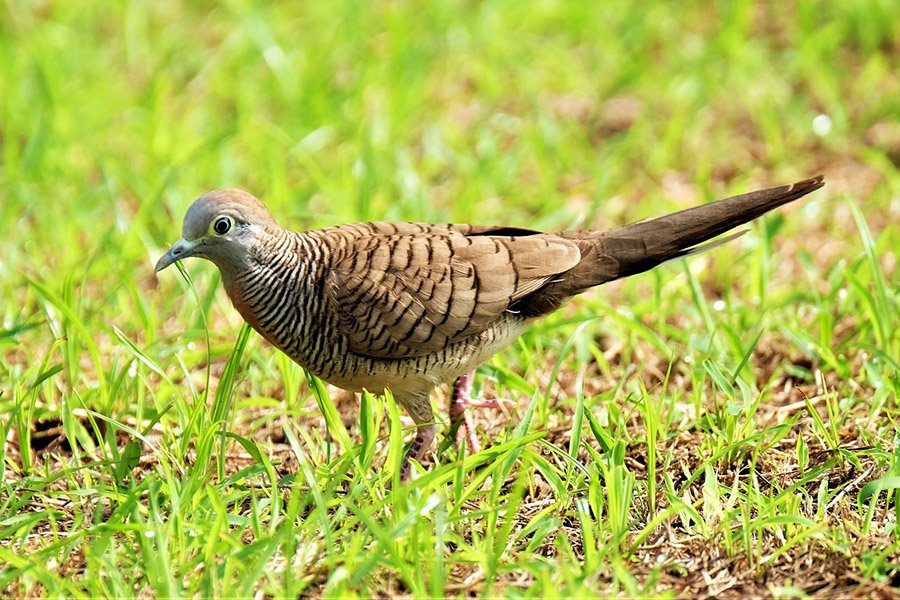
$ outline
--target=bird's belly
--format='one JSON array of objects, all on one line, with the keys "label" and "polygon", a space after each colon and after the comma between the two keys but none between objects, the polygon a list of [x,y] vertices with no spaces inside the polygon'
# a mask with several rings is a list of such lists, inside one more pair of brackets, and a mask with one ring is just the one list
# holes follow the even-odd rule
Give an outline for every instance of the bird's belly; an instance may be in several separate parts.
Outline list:
[{"label": "bird's belly", "polygon": [[510,315],[506,318],[476,335],[448,346],[435,352],[413,357],[384,359],[352,355],[345,368],[331,373],[325,372],[318,374],[331,384],[352,391],[367,390],[378,393],[388,388],[396,393],[403,391],[418,393],[427,393],[437,385],[451,382],[461,375],[472,371],[515,340],[527,329],[530,320]]}]

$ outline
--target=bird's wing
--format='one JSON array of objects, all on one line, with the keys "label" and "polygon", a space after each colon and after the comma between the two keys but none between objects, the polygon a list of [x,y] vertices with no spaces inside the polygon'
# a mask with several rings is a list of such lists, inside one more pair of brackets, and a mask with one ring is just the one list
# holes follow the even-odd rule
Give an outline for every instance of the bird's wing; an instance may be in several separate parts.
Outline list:
[{"label": "bird's wing", "polygon": [[462,226],[412,226],[375,223],[349,237],[347,250],[338,254],[327,277],[326,293],[337,316],[338,326],[349,341],[352,353],[379,358],[401,358],[419,356],[440,350],[447,345],[485,331],[516,301],[537,290],[553,278],[579,264],[580,251],[576,243],[556,236],[515,229]]}]

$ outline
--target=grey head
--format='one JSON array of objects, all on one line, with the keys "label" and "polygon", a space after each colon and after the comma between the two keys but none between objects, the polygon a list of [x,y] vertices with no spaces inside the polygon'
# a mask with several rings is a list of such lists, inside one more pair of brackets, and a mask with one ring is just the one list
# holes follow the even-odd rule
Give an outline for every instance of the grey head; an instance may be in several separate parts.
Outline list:
[{"label": "grey head", "polygon": [[242,190],[229,188],[208,192],[193,202],[186,212],[182,227],[182,238],[174,243],[167,253],[160,258],[155,267],[155,271],[159,272],[177,261],[190,257],[204,258],[215,263],[224,274],[232,272],[243,264],[250,249],[269,236],[278,235],[282,230],[261,201],[251,194]]}]

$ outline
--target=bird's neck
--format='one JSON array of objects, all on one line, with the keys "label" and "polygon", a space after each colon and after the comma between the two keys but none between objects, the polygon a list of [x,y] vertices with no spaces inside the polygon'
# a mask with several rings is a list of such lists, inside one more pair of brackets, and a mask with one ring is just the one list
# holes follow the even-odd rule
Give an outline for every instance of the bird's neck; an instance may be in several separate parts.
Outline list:
[{"label": "bird's neck", "polygon": [[291,354],[289,346],[297,341],[296,331],[301,322],[314,318],[315,307],[320,303],[316,293],[322,264],[320,247],[307,234],[283,231],[278,234],[264,237],[247,249],[247,256],[236,269],[221,269],[224,287],[236,309],[253,328],[276,346]]}]

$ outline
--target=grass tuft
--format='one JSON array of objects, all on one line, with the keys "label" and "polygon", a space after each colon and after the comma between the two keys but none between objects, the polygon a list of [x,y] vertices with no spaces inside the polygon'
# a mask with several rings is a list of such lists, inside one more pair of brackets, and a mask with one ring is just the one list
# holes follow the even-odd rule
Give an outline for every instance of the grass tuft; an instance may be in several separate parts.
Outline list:
[{"label": "grass tuft", "polygon": [[[474,3],[260,3],[238,0],[214,7],[165,1],[153,3],[6,3],[0,23],[0,359],[0,588],[7,597],[254,596],[704,596],[897,595],[898,584],[900,325],[897,26],[895,1],[752,3]],[[151,265],[175,238],[187,203],[207,189],[237,185],[261,196],[285,226],[308,228],[368,219],[496,223],[550,230],[613,226],[755,188],[820,174],[826,174],[827,188],[752,225],[748,235],[684,262],[585,294],[540,322],[479,370],[475,390],[505,400],[503,411],[481,411],[475,418],[483,452],[455,447],[451,435],[408,485],[399,482],[399,464],[413,427],[389,393],[348,398],[273,351],[234,313],[213,267],[197,260],[155,278]],[[440,440],[446,432],[443,391],[434,394]]]}]

